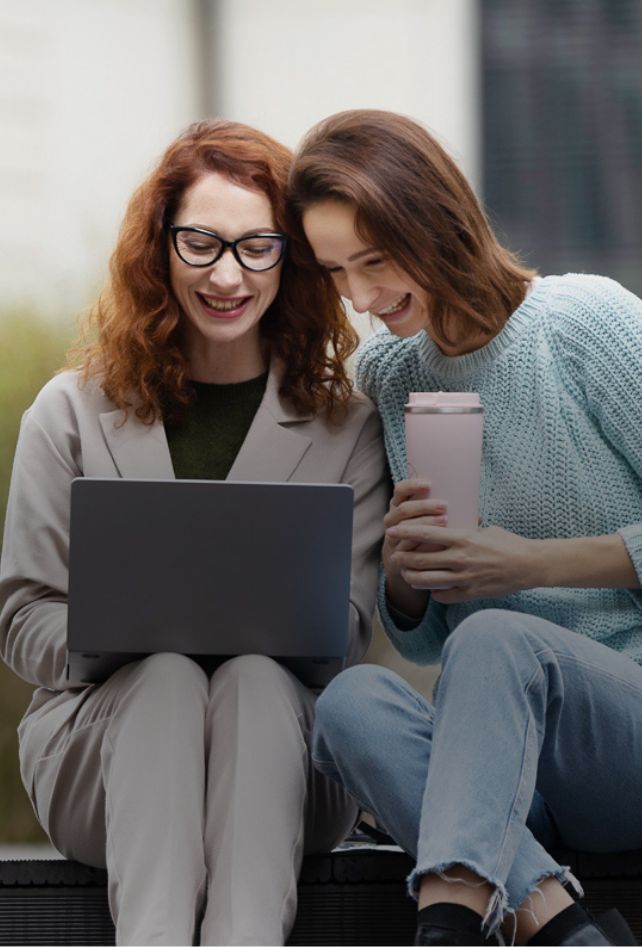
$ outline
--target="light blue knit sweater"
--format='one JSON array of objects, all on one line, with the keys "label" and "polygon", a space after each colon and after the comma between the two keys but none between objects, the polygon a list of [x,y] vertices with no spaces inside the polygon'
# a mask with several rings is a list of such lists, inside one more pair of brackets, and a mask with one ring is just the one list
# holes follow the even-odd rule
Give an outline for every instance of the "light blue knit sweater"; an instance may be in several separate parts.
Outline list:
[{"label": "light blue knit sweater", "polygon": [[[618,533],[622,536],[637,572],[642,580],[642,301],[609,278],[572,274],[541,278],[498,336],[480,350],[458,357],[445,357],[424,331],[409,339],[399,339],[384,328],[363,343],[357,361],[357,385],[376,402],[382,417],[391,472],[395,481],[406,478],[404,407],[409,391],[479,391],[485,411],[480,506],[483,521],[531,538],[563,538]],[[493,599],[482,599],[446,606],[431,602],[419,626],[406,632],[397,627],[387,608],[381,581],[378,602],[382,623],[395,648],[406,658],[420,664],[438,662],[445,636],[470,613],[493,606],[534,614],[609,645],[642,665],[642,592],[614,589],[536,588]]]}]

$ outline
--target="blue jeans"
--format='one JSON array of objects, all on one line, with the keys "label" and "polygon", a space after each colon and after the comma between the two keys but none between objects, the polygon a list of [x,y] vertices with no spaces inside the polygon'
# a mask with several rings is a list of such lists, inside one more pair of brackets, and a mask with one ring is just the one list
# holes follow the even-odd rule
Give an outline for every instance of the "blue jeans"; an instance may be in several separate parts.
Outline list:
[{"label": "blue jeans", "polygon": [[555,877],[581,889],[567,868],[556,863],[544,846],[556,843],[579,850],[608,852],[642,847],[642,668],[630,659],[601,644],[538,617],[490,608],[465,619],[446,640],[433,707],[392,671],[364,664],[344,671],[325,689],[317,704],[313,751],[316,766],[340,782],[417,862],[408,883],[415,896],[422,876],[462,864],[492,884],[494,890],[483,922],[493,931],[507,914],[513,912],[545,877]]}]

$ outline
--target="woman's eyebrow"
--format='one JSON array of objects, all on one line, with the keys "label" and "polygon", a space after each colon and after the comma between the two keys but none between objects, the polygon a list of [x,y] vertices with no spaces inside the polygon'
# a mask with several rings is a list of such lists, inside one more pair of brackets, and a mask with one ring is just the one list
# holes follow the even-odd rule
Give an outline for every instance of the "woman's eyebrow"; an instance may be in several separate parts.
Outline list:
[{"label": "woman's eyebrow", "polygon": [[360,251],[348,257],[348,261],[351,262],[364,256],[374,252],[380,252],[374,247],[370,247],[370,248]]},{"label": "woman's eyebrow", "polygon": [[[247,236],[266,234],[274,234],[276,231],[274,226],[255,226],[242,232],[236,239],[240,239]],[[206,232],[214,236],[224,237],[226,239],[223,234],[219,231],[203,225],[194,223],[195,224],[183,224],[179,226],[193,227]]]},{"label": "woman's eyebrow", "polygon": [[[363,250],[351,255],[347,258],[348,262],[352,262],[362,257],[374,252],[379,252],[375,247]],[[324,260],[317,258],[317,263],[324,266],[334,266],[339,265],[334,261],[330,261]]]}]

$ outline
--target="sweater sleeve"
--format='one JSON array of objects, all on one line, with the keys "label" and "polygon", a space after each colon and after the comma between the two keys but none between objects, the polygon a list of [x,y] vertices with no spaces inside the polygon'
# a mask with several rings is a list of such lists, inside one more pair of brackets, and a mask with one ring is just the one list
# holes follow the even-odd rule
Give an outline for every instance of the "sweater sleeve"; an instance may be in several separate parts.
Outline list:
[{"label": "sweater sleeve", "polygon": [[356,357],[355,368],[356,387],[367,395],[377,405],[382,382],[387,370],[387,356],[397,340],[385,327],[367,338],[360,346]]},{"label": "sweater sleeve", "polygon": [[391,643],[401,656],[407,660],[419,665],[435,664],[439,662],[443,645],[449,633],[449,629],[445,618],[446,612],[445,606],[433,601],[430,602],[423,617],[415,627],[405,630],[398,626],[388,607],[385,592],[385,577],[381,568],[379,580],[377,607],[382,626]]},{"label": "sweater sleeve", "polygon": [[[569,385],[584,402],[603,435],[623,458],[642,483],[642,300],[613,280],[604,277],[584,276],[562,286],[558,293],[562,318],[556,321],[554,335],[558,348],[559,363]],[[638,576],[642,584],[642,522],[632,522],[618,530],[626,546]]]}]

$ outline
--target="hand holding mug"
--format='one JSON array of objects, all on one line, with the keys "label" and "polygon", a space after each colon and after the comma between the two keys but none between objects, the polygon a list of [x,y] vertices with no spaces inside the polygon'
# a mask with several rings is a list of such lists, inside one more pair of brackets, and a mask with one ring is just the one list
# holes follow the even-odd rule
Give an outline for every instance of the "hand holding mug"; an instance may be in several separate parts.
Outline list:
[{"label": "hand holding mug", "polygon": [[411,552],[421,545],[420,542],[394,537],[389,531],[412,523],[421,528],[443,528],[447,522],[444,502],[430,498],[430,485],[426,480],[412,479],[398,482],[395,487],[388,512],[384,518],[385,533],[383,547],[383,563],[386,580],[386,593],[391,604],[406,615],[420,619],[425,610],[429,594],[423,590],[412,588],[402,574],[402,567],[396,557],[397,553]]},{"label": "hand holding mug", "polygon": [[[525,588],[534,587],[543,547],[540,541],[527,539],[497,526],[473,530],[463,530],[423,525],[414,520],[406,520],[391,528],[388,540],[396,544],[392,556],[392,566],[406,583],[414,589],[430,591],[436,601],[446,604],[478,598],[492,598],[504,596]],[[421,545],[427,541],[434,545],[430,552]]]}]

